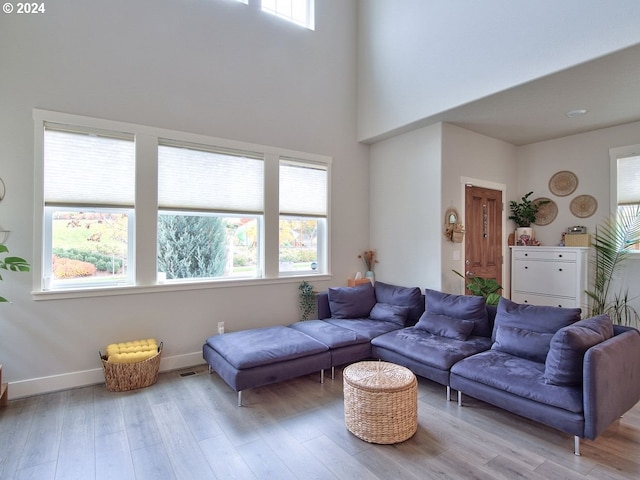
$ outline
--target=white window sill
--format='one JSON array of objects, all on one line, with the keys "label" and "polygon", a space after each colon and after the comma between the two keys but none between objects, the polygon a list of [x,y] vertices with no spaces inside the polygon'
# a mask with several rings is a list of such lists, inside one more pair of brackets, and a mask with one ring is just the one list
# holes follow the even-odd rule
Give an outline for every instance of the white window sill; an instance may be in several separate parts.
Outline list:
[{"label": "white window sill", "polygon": [[32,291],[33,300],[37,301],[82,298],[130,295],[183,291],[201,290],[222,288],[255,286],[294,283],[298,283],[304,280],[311,281],[324,281],[333,279],[331,274],[305,274],[277,277],[279,278],[269,278],[238,280],[209,280],[190,282],[179,282],[173,283],[169,281],[167,283],[142,286],[116,286],[70,289],[48,290],[38,290]]}]

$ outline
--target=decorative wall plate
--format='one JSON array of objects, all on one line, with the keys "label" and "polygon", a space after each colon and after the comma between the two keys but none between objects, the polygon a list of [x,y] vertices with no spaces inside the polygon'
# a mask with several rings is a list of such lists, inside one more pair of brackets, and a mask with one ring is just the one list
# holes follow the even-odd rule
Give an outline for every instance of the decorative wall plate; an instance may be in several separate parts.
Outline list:
[{"label": "decorative wall plate", "polygon": [[572,200],[570,204],[570,210],[572,214],[579,218],[587,218],[593,215],[596,211],[598,206],[597,201],[593,196],[589,195],[579,195]]},{"label": "decorative wall plate", "polygon": [[558,207],[556,203],[550,199],[545,197],[540,197],[533,200],[532,203],[534,205],[544,201],[548,202],[540,206],[536,218],[535,224],[541,226],[548,225],[554,221],[558,213]]},{"label": "decorative wall plate", "polygon": [[578,178],[573,172],[567,171],[559,171],[552,176],[549,182],[549,189],[554,195],[563,197],[569,195],[575,191],[578,185]]}]

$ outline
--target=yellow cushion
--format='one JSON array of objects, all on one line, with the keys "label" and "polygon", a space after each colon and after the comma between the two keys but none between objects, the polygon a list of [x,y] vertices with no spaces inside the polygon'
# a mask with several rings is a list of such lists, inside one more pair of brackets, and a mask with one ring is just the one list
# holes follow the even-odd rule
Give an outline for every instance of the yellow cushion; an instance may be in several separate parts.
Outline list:
[{"label": "yellow cushion", "polygon": [[124,354],[143,353],[145,354],[144,358],[125,362],[120,360],[119,361],[113,360],[116,363],[129,363],[143,360],[152,356],[158,352],[158,346],[155,339],[144,339],[146,340],[141,340],[111,344],[107,346],[106,353],[109,361],[112,361],[112,357],[116,358],[117,355]]},{"label": "yellow cushion", "polygon": [[117,353],[109,356],[108,361],[112,363],[136,363],[142,361],[152,357],[157,354],[157,351],[146,351],[142,352]]}]

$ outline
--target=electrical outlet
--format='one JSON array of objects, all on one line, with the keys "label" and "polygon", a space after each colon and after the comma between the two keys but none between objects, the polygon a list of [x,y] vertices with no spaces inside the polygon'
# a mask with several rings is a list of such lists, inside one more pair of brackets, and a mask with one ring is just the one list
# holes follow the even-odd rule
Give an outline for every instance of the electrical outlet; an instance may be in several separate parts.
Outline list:
[{"label": "electrical outlet", "polygon": [[218,334],[224,334],[224,329],[225,327],[224,322],[218,322]]}]

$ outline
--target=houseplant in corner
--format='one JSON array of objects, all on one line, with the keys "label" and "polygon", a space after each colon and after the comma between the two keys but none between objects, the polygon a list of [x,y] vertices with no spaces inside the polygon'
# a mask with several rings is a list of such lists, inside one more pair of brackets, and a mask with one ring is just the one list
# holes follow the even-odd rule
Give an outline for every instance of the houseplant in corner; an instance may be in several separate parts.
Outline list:
[{"label": "houseplant in corner", "polygon": [[[28,272],[30,268],[29,263],[24,259],[20,257],[12,256],[6,256],[9,252],[8,248],[4,244],[0,243],[0,255],[4,255],[4,258],[0,258],[0,268],[5,270],[21,272]],[[5,297],[0,296],[0,302],[9,302]],[[0,280],[3,280],[2,276],[0,274]]]},{"label": "houseplant in corner", "polygon": [[531,245],[535,237],[533,229],[531,226],[536,220],[536,216],[541,206],[550,202],[547,200],[534,203],[528,198],[533,194],[532,190],[522,197],[520,202],[510,201],[511,214],[508,218],[516,223],[517,227],[515,237],[516,245]]},{"label": "houseplant in corner", "polygon": [[299,306],[301,314],[301,321],[309,320],[310,315],[314,312],[315,306],[315,293],[313,289],[313,286],[306,281],[304,281],[298,286],[299,294]]},{"label": "houseplant in corner", "polygon": [[640,315],[630,303],[628,288],[620,286],[619,290],[614,292],[614,282],[625,267],[626,262],[634,246],[640,242],[640,206],[633,206],[619,209],[618,213],[612,215],[597,227],[592,245],[595,251],[591,259],[594,275],[593,289],[585,292],[591,299],[590,316],[608,314],[614,323],[623,325],[640,326]]}]

